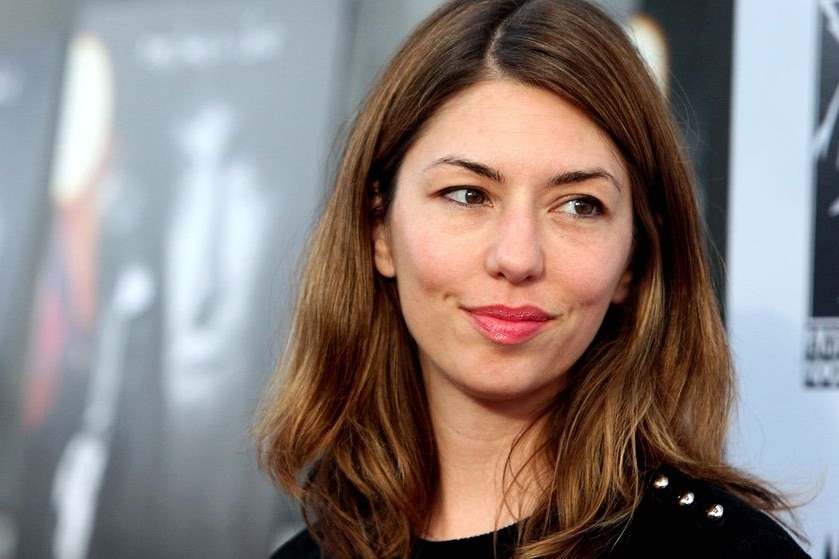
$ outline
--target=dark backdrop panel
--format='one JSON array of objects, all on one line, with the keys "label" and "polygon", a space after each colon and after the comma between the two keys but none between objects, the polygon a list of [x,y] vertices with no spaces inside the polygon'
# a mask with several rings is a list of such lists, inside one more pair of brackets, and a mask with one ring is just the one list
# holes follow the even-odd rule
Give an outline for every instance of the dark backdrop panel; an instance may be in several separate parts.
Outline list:
[{"label": "dark backdrop panel", "polygon": [[815,136],[815,182],[812,214],[813,218],[812,277],[810,296],[810,311],[805,358],[805,385],[817,389],[839,389],[839,132],[836,127],[839,122],[839,32],[836,25],[837,12],[825,4],[819,18],[821,38],[819,45],[818,102]]},{"label": "dark backdrop panel", "polygon": [[712,269],[719,300],[725,301],[724,263],[726,258],[731,96],[731,71],[733,28],[733,2],[729,0],[709,2],[662,0],[643,0],[641,9],[660,24],[668,43],[671,75],[670,92],[671,103],[680,123],[685,145],[696,166],[701,207],[707,226]]},{"label": "dark backdrop panel", "polygon": [[831,318],[839,322],[839,134],[836,129],[839,118],[839,32],[831,30],[827,17],[823,13],[820,18],[821,30],[818,94],[818,126],[816,139],[818,154],[816,173],[814,216],[813,277],[811,308],[812,318]]}]

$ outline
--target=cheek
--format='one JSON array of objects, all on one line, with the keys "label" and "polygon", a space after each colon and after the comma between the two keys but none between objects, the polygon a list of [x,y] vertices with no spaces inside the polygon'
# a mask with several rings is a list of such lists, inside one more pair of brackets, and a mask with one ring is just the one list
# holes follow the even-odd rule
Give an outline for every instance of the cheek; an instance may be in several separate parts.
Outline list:
[{"label": "cheek", "polygon": [[563,291],[572,299],[569,303],[582,307],[594,307],[604,310],[625,290],[625,280],[628,263],[628,257],[629,247],[623,247],[621,243],[618,250],[607,250],[591,248],[575,254],[574,258],[568,257],[565,265],[561,265],[557,273],[557,282],[564,287]]},{"label": "cheek", "polygon": [[413,227],[396,228],[393,232],[392,243],[397,282],[400,286],[400,292],[405,288],[427,291],[437,291],[451,285],[464,277],[470,261],[474,259],[473,252],[463,246],[463,241],[455,236],[442,234],[433,227],[422,227],[415,223]]},{"label": "cheek", "polygon": [[411,335],[423,349],[440,335],[442,325],[447,323],[446,301],[453,292],[453,287],[459,283],[449,260],[439,244],[439,239],[427,235],[425,231],[395,231],[392,244],[396,283],[402,314]]}]

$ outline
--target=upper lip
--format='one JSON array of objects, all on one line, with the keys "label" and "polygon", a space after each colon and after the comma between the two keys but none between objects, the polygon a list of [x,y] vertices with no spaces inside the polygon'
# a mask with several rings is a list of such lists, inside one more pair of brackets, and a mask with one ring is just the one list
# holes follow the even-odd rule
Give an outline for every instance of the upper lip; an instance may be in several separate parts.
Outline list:
[{"label": "upper lip", "polygon": [[491,305],[489,306],[472,307],[464,309],[470,313],[502,320],[513,322],[531,322],[546,321],[552,318],[550,314],[538,307],[529,305],[516,307],[511,307],[503,305]]}]

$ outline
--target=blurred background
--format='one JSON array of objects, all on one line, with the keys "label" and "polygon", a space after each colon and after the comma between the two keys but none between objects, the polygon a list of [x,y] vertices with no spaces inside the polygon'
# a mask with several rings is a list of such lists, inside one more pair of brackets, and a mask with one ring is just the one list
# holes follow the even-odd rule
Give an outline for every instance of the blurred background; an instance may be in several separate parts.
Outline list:
[{"label": "blurred background", "polygon": [[[257,473],[247,428],[287,331],[299,252],[328,184],[343,134],[373,78],[410,29],[441,2],[432,0],[0,0],[0,559],[205,558],[262,557],[301,526],[297,510]],[[741,404],[729,450],[734,462],[802,496],[813,496],[799,514],[814,557],[839,558],[839,186],[839,2],[832,0],[614,0],[605,4],[632,32],[671,100],[690,156],[695,160],[716,279],[741,377]]]}]

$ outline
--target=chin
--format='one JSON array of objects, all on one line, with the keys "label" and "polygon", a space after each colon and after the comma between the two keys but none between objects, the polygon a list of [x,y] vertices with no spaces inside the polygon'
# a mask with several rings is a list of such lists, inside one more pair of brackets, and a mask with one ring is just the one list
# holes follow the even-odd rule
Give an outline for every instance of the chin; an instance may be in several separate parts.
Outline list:
[{"label": "chin", "polygon": [[550,383],[521,381],[513,383],[507,382],[474,383],[464,387],[467,394],[476,400],[496,404],[516,405],[521,407],[522,411],[530,410],[536,407],[540,407],[552,400],[557,395],[561,383],[559,378]]}]

